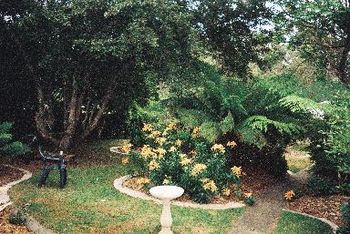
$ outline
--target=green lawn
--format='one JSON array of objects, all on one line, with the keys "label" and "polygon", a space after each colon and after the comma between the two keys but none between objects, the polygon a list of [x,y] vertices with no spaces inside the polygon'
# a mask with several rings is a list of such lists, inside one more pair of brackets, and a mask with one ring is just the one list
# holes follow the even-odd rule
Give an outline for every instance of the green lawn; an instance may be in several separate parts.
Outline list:
[{"label": "green lawn", "polygon": [[289,170],[295,173],[296,173],[304,169],[308,168],[311,164],[311,160],[308,158],[286,158],[288,167]]},{"label": "green lawn", "polygon": [[[63,190],[57,188],[57,174],[49,179],[47,186],[39,189],[36,185],[38,180],[38,174],[31,179],[17,186],[11,190],[11,197],[19,207],[24,207],[25,211],[29,213],[45,226],[60,233],[156,233],[160,230],[159,219],[161,212],[161,206],[152,202],[135,199],[120,193],[115,189],[112,184],[114,179],[125,173],[123,166],[99,166],[101,167],[81,168],[71,168],[69,171],[69,185]],[[230,229],[234,221],[238,219],[243,212],[243,209],[235,209],[220,211],[182,208],[174,206],[172,209],[174,218],[173,229],[175,233],[227,233]]]},{"label": "green lawn", "polygon": [[306,217],[302,215],[296,214],[289,212],[283,212],[278,222],[277,227],[274,232],[274,234],[325,234],[332,233],[331,229],[330,229],[329,225],[326,224],[316,219],[310,218],[311,217]]}]

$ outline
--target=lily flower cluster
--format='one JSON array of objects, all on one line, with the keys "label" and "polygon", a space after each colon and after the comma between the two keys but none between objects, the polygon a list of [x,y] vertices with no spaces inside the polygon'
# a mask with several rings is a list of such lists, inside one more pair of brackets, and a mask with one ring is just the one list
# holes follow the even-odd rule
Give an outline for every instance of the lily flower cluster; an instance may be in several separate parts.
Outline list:
[{"label": "lily flower cluster", "polygon": [[125,146],[125,149],[130,152],[128,158],[123,158],[123,165],[131,162],[137,162],[141,169],[136,173],[143,178],[149,179],[149,183],[154,185],[169,184],[175,184],[184,188],[194,199],[204,203],[211,197],[215,195],[221,194],[225,196],[232,194],[232,189],[236,188],[240,182],[240,178],[243,174],[241,167],[237,166],[227,169],[228,157],[229,150],[238,145],[233,141],[222,143],[211,144],[201,136],[199,126],[189,130],[181,128],[178,123],[172,122],[164,127],[160,127],[149,123],[145,123],[142,128],[145,138],[145,143],[136,147],[137,150],[131,151],[131,145]]}]

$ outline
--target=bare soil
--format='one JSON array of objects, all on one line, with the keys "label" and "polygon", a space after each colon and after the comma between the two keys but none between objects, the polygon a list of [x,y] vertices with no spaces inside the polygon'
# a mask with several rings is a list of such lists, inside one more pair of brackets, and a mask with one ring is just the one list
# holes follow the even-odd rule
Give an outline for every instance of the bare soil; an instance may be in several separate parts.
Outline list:
[{"label": "bare soil", "polygon": [[13,168],[2,165],[0,165],[0,186],[2,186],[7,184],[13,181],[20,179],[24,174],[23,172]]}]

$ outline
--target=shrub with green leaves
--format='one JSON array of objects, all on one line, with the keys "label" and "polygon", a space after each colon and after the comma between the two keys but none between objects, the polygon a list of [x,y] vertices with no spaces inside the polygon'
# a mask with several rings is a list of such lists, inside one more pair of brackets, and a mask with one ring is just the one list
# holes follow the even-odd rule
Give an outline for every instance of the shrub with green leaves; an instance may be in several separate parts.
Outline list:
[{"label": "shrub with green leaves", "polygon": [[309,180],[307,186],[309,191],[314,195],[329,195],[335,193],[336,191],[335,187],[336,185],[335,181],[331,180],[327,178],[323,178],[318,176],[312,176]]},{"label": "shrub with green leaves", "polygon": [[345,193],[350,194],[350,108],[349,103],[345,101],[350,99],[350,92],[345,96],[340,96],[339,100],[333,102],[331,108],[328,109],[327,116],[319,126],[317,131],[311,138],[311,148],[312,158],[315,162],[315,166],[314,169],[315,173],[328,178],[336,182],[338,190]]},{"label": "shrub with green leaves", "polygon": [[29,150],[27,146],[18,141],[14,141],[11,132],[13,125],[13,124],[9,122],[5,122],[0,124],[0,154],[5,155],[20,155],[25,153]]},{"label": "shrub with green leaves", "polygon": [[204,138],[200,136],[200,129],[196,127],[192,129],[185,129],[174,123],[170,123],[167,125],[158,125],[144,124],[142,131],[144,135],[145,143],[142,145],[136,145],[137,150],[129,152],[128,161],[137,166],[131,171],[135,175],[142,176],[142,180],[149,179],[151,184],[155,185],[170,184],[177,185],[183,187],[188,195],[196,202],[205,203],[214,195],[223,194],[228,197],[232,192],[240,189],[240,178],[242,175],[241,167],[235,166],[230,168],[227,162],[229,155],[227,154],[228,148],[232,148],[236,146],[235,142],[228,142],[225,146],[222,144],[211,144]]},{"label": "shrub with green leaves", "polygon": [[21,211],[17,211],[13,213],[12,213],[9,218],[9,223],[16,225],[23,225],[25,224],[27,220],[25,214]]},{"label": "shrub with green leaves", "polygon": [[341,211],[344,222],[344,223],[345,224],[338,228],[337,233],[340,234],[346,234],[350,233],[350,201],[344,203],[341,208]]}]

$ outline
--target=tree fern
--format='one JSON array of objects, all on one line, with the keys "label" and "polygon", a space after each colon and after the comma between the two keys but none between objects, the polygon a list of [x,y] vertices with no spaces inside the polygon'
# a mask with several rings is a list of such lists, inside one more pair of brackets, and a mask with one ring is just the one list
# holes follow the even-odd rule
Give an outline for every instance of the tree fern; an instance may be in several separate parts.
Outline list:
[{"label": "tree fern", "polygon": [[252,116],[245,120],[244,124],[243,125],[262,132],[267,132],[269,126],[273,127],[279,132],[283,135],[292,136],[295,134],[300,134],[303,130],[303,128],[296,125],[297,124],[291,123],[281,122],[269,119],[265,116],[261,116],[257,115],[258,116]]},{"label": "tree fern", "polygon": [[304,98],[296,95],[290,95],[285,97],[284,97],[279,100],[279,104],[283,107],[287,108],[289,110],[294,113],[299,113],[310,114],[314,116],[315,117],[319,117],[324,115],[323,106],[316,102],[308,98]]}]

